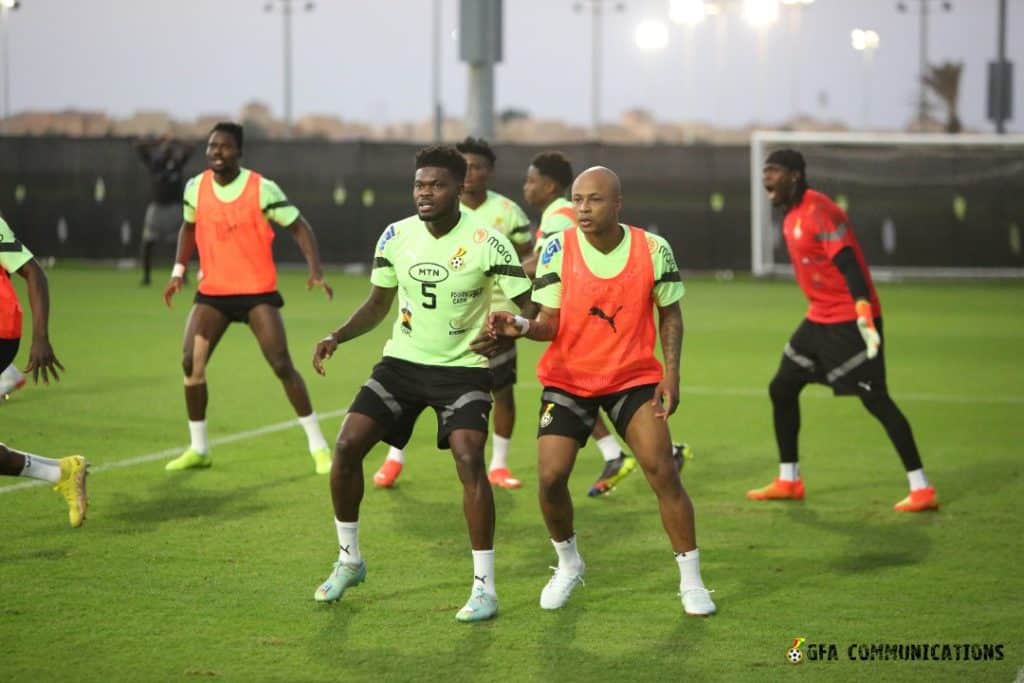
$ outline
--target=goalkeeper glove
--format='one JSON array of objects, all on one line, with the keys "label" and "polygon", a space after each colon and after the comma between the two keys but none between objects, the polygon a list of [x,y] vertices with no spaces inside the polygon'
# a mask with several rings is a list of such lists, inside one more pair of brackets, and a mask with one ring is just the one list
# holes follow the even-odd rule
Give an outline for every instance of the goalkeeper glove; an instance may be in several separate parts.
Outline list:
[{"label": "goalkeeper glove", "polygon": [[872,307],[870,302],[865,299],[861,299],[855,302],[855,309],[857,316],[856,323],[859,331],[865,343],[867,358],[872,360],[878,353],[881,342],[881,338],[875,326],[872,313]]}]

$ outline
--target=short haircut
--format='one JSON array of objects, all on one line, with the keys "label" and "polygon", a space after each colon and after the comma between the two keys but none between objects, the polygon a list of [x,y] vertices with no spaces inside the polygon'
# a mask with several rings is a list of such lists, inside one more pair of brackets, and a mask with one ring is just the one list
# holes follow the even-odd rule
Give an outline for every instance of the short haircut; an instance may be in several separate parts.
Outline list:
[{"label": "short haircut", "polygon": [[574,177],[572,165],[562,152],[553,151],[538,154],[531,160],[531,165],[535,167],[539,173],[555,181],[563,190],[571,187]]},{"label": "short haircut", "polygon": [[490,166],[493,167],[496,161],[496,155],[486,140],[482,138],[466,137],[463,141],[455,146],[458,151],[463,154],[473,154],[481,156],[488,159]]},{"label": "short haircut", "polygon": [[415,162],[415,168],[433,167],[446,168],[461,183],[465,178],[467,170],[467,163],[459,151],[455,147],[444,145],[439,146],[432,146],[421,149],[416,155]]},{"label": "short haircut", "polygon": [[233,122],[217,122],[210,131],[210,135],[217,132],[222,132],[231,135],[235,140],[236,144],[240,151],[242,150],[244,137],[243,126]]}]

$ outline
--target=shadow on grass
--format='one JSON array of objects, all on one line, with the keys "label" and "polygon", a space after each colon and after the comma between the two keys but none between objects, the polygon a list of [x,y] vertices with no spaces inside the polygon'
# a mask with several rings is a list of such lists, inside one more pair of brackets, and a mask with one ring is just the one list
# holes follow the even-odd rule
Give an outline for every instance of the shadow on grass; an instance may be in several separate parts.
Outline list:
[{"label": "shadow on grass", "polygon": [[294,475],[243,487],[227,487],[215,490],[193,489],[188,488],[189,484],[205,475],[202,471],[185,471],[169,477],[156,487],[139,496],[121,495],[109,506],[117,511],[110,516],[124,523],[156,531],[156,523],[214,516],[221,520],[239,519],[267,509],[267,504],[259,501],[259,494],[266,489],[284,485],[307,477],[303,475]]}]

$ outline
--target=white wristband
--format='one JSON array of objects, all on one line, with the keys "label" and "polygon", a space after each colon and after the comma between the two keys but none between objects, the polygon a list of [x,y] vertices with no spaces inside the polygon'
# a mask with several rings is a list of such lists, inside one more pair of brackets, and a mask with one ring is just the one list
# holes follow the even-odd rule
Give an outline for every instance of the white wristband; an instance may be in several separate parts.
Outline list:
[{"label": "white wristband", "polygon": [[175,263],[172,269],[171,278],[182,278],[185,272],[186,268],[184,264],[180,263]]},{"label": "white wristband", "polygon": [[519,315],[515,315],[513,319],[514,324],[522,336],[526,336],[530,327],[530,321],[529,319]]}]

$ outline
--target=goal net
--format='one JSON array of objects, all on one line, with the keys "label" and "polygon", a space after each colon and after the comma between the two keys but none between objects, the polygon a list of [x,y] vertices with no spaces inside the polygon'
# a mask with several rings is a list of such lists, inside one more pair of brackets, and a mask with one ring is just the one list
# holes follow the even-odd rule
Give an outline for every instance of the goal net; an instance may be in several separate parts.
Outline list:
[{"label": "goal net", "polygon": [[791,274],[791,267],[781,232],[781,212],[770,205],[761,180],[764,160],[773,149],[788,147],[801,151],[806,159],[808,184],[832,197],[847,213],[874,275],[879,278],[922,277],[1024,277],[1024,135],[819,133],[757,131],[752,135],[750,157],[752,272],[759,276]]}]

